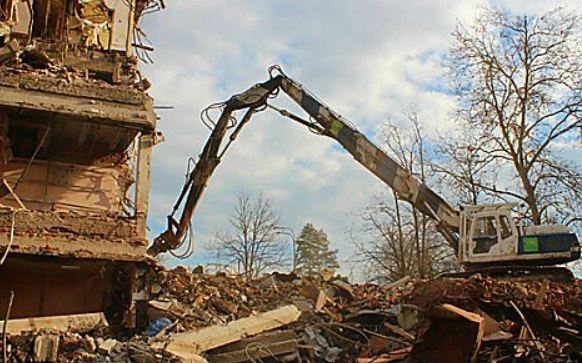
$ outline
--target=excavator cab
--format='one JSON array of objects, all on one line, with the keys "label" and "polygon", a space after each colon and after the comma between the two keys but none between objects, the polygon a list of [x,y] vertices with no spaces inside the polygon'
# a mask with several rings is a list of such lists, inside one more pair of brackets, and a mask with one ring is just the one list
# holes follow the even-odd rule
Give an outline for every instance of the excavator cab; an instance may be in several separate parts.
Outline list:
[{"label": "excavator cab", "polygon": [[500,204],[498,205],[474,206],[464,207],[461,214],[462,221],[461,236],[463,259],[461,260],[471,263],[480,262],[497,261],[504,256],[510,255],[515,256],[519,243],[519,232],[514,219],[512,217],[512,210],[514,206],[510,204]]},{"label": "excavator cab", "polygon": [[521,228],[512,213],[518,204],[496,204],[494,205],[470,206],[462,208],[460,235],[461,247],[459,252],[461,261],[465,266],[478,268],[503,265],[510,266],[540,266],[572,261],[580,258],[580,246],[576,235],[568,230],[566,226],[549,225]]}]

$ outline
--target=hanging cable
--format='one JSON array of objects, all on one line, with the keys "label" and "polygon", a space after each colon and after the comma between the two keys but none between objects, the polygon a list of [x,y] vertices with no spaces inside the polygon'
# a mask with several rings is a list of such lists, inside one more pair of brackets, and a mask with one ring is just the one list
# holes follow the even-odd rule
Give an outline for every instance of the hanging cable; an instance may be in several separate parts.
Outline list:
[{"label": "hanging cable", "polygon": [[0,260],[0,265],[1,267],[4,263],[8,255],[14,240],[15,224],[15,217],[18,210],[16,210],[16,209],[12,211],[12,218],[10,234],[9,242]]}]

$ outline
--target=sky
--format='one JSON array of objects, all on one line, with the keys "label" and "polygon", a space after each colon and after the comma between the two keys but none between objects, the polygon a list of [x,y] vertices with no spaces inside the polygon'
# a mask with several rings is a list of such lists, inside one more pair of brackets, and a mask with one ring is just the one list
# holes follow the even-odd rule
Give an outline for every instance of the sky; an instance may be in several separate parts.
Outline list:
[{"label": "sky", "polygon": [[[165,227],[165,220],[183,185],[188,158],[198,156],[210,132],[200,121],[199,113],[209,104],[224,100],[268,78],[267,68],[278,63],[290,77],[298,81],[373,139],[387,120],[398,120],[406,110],[417,109],[423,128],[430,137],[446,133],[454,127],[450,113],[456,102],[447,90],[442,60],[452,42],[451,34],[457,21],[469,23],[484,1],[464,0],[167,0],[167,10],[143,18],[142,26],[156,50],[151,54],[154,64],[141,64],[142,73],[154,84],[149,91],[157,106],[173,106],[159,111],[159,127],[167,140],[154,148],[149,219],[150,237],[156,237]],[[279,116],[271,111],[265,111],[254,118],[231,148],[214,174],[194,216],[195,254],[186,261],[166,260],[168,264],[198,265],[209,262],[204,246],[210,244],[216,231],[226,230],[237,194],[263,195],[272,199],[274,207],[281,215],[281,225],[293,229],[297,235],[304,224],[310,222],[327,232],[334,248],[339,250],[340,263],[350,259],[355,251],[348,241],[346,233],[359,227],[359,214],[383,189],[383,185],[331,140],[314,135],[303,127]],[[515,10],[536,12],[550,9],[555,3],[544,0],[494,2]],[[272,103],[303,115],[281,95]],[[561,2],[568,6],[580,5],[581,0]]]}]

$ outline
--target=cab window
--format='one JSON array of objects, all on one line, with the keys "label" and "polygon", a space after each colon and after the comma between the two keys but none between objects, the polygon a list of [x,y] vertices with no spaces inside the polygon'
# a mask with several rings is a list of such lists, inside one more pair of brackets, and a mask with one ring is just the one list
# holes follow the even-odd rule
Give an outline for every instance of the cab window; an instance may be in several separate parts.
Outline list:
[{"label": "cab window", "polygon": [[511,225],[509,220],[507,216],[502,216],[500,217],[501,237],[502,239],[506,239],[512,235]]},{"label": "cab window", "polygon": [[473,234],[473,241],[475,242],[475,246],[472,252],[478,254],[481,253],[486,253],[490,251],[491,247],[498,243],[497,237],[497,233],[498,229],[497,222],[495,216],[489,216],[485,217],[480,217],[476,219]]}]

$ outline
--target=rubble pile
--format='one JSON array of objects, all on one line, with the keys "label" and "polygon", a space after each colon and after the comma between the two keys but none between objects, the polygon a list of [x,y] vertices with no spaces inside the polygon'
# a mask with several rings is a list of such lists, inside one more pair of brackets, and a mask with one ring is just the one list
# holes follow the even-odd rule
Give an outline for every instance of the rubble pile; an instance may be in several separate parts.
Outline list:
[{"label": "rubble pile", "polygon": [[79,362],[259,362],[420,362],[582,362],[582,283],[579,279],[565,283],[542,281],[505,281],[479,277],[467,278],[444,278],[426,281],[407,278],[382,286],[372,284],[350,285],[343,278],[330,275],[308,278],[291,274],[273,274],[260,279],[249,281],[242,277],[223,274],[207,275],[180,268],[159,272],[154,278],[149,306],[150,325],[146,330],[124,336],[107,327],[83,332],[66,331],[62,332],[37,331],[9,337],[7,349],[10,362],[44,361]]},{"label": "rubble pile", "polygon": [[[356,313],[361,310],[384,310],[390,308],[396,300],[379,286],[371,284],[367,285],[350,285],[343,279],[319,276],[310,278],[276,273],[259,280],[247,281],[243,276],[228,276],[223,273],[212,275],[194,274],[181,266],[173,270],[159,272],[152,294],[155,300],[149,303],[152,310],[163,310],[162,314],[167,313],[181,320],[181,324],[188,329],[204,327],[214,323],[224,323],[249,316],[256,313],[269,311],[286,304],[296,304],[304,313],[305,318],[314,318],[317,312],[321,312],[338,320],[342,320],[344,315]],[[156,315],[156,311],[151,311],[149,316]]]},{"label": "rubble pile", "polygon": [[[479,301],[502,302],[514,301],[520,307],[533,309],[537,306],[546,310],[551,310],[559,312],[566,311],[582,313],[582,280],[575,279],[567,283],[560,283],[548,281],[533,280],[515,281],[506,281],[489,278],[470,278],[468,279],[440,279],[421,283],[407,299],[411,303],[423,309],[439,304],[450,303],[468,309],[473,309],[477,306]],[[547,285],[540,294],[542,286]]]}]

